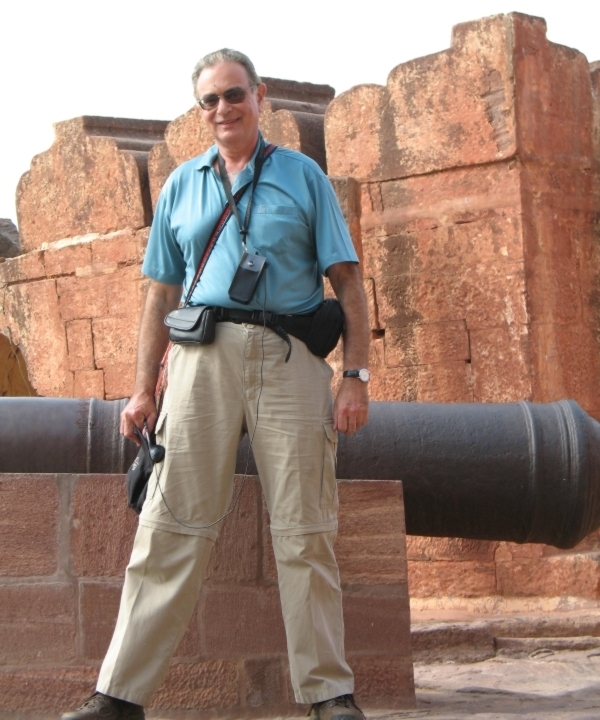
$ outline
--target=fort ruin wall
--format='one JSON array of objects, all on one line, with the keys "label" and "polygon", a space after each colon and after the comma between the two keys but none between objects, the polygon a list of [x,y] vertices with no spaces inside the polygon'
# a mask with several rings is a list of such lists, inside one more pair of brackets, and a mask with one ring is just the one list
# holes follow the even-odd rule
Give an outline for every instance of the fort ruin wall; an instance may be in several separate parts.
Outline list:
[{"label": "fort ruin wall", "polygon": [[[359,85],[335,98],[328,87],[268,80],[270,90],[261,122],[267,139],[311,155],[331,176],[363,264],[371,330],[372,399],[380,400],[467,402],[549,401],[570,396],[600,420],[600,65],[590,65],[581,53],[547,41],[545,21],[514,12],[456,26],[450,49],[394,67],[385,86]],[[33,389],[41,395],[117,398],[126,396],[132,387],[138,326],[146,283],[139,271],[154,202],[170,170],[210,146],[195,108],[170,123],[83,117],[57,124],[54,146],[34,159],[17,192],[23,255],[0,263],[0,329],[8,327],[26,362]],[[568,554],[543,547],[425,538],[408,538],[410,590],[413,598],[569,597],[600,600],[600,537],[592,537]],[[342,354],[337,349],[331,363],[339,369]]]}]

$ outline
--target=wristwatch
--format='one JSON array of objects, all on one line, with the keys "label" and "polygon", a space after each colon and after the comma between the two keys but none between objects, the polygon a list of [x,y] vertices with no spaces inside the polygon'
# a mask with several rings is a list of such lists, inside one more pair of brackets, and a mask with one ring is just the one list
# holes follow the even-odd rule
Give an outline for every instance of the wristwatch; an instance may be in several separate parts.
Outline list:
[{"label": "wristwatch", "polygon": [[343,378],[349,377],[356,378],[366,383],[370,380],[370,373],[368,369],[362,368],[363,369],[351,370],[347,370],[343,372]]}]

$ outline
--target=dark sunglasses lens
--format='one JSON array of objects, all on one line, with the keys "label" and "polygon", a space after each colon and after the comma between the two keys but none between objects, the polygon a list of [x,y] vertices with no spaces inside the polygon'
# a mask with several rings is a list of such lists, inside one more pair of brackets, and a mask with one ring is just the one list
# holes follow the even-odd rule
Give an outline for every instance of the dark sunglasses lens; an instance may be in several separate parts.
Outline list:
[{"label": "dark sunglasses lens", "polygon": [[219,96],[215,94],[207,95],[199,100],[200,105],[205,109],[214,109],[217,105],[219,100]]},{"label": "dark sunglasses lens", "polygon": [[228,90],[223,94],[224,99],[229,103],[233,104],[237,104],[242,102],[246,95],[246,90],[240,87],[236,87]]}]

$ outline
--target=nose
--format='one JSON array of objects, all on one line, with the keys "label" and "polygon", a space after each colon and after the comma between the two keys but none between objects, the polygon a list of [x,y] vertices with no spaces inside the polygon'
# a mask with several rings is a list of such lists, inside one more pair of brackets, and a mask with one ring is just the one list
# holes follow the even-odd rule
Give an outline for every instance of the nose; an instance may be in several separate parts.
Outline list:
[{"label": "nose", "polygon": [[219,96],[217,108],[217,111],[221,113],[225,112],[229,112],[232,106],[227,101],[223,96]]}]

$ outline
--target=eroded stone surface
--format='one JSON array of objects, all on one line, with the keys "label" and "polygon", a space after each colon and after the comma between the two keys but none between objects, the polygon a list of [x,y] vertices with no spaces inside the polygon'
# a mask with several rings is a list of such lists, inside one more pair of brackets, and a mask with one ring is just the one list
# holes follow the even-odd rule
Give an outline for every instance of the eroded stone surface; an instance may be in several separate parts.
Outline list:
[{"label": "eroded stone surface", "polygon": [[105,233],[129,227],[136,229],[149,225],[152,215],[147,170],[148,155],[153,145],[162,139],[167,122],[84,116],[55,124],[56,139],[50,149],[33,158],[31,168],[21,179],[17,193],[17,210],[23,251],[28,252],[47,242],[89,233]]}]

